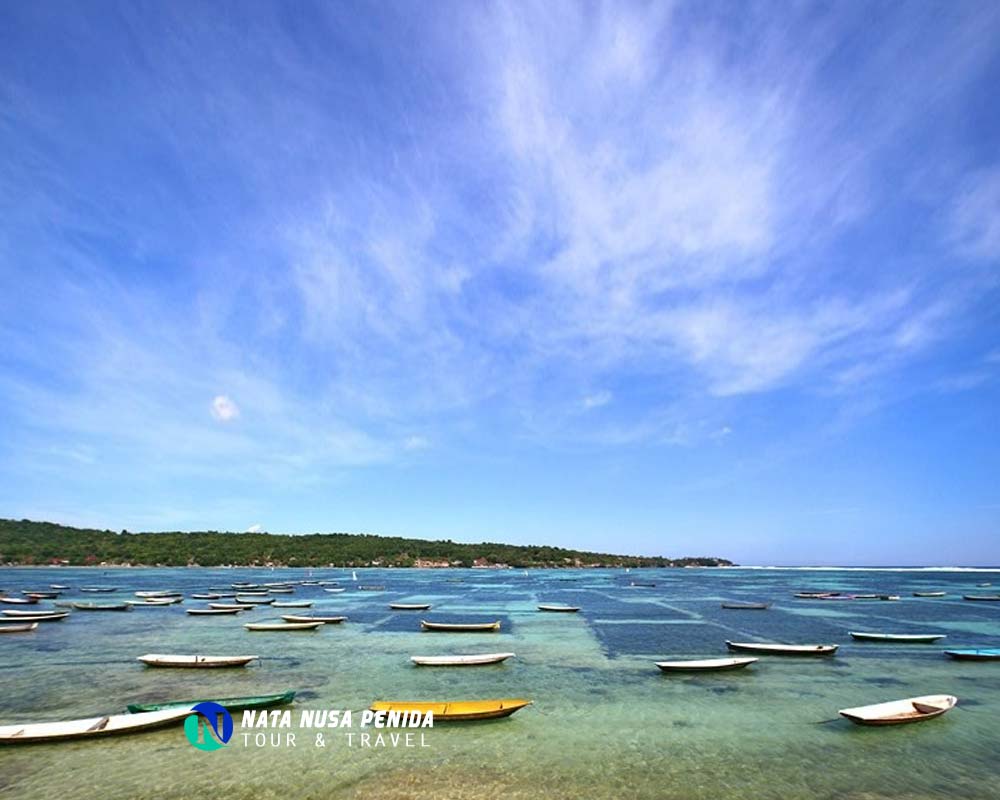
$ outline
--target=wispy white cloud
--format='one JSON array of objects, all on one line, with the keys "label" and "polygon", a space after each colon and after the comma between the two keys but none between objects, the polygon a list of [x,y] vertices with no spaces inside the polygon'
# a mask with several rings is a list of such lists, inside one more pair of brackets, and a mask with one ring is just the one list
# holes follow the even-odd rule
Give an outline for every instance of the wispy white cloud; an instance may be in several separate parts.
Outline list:
[{"label": "wispy white cloud", "polygon": [[613,399],[613,394],[607,390],[603,390],[592,394],[585,395],[581,403],[585,409],[599,408],[608,405]]},{"label": "wispy white cloud", "polygon": [[211,405],[211,414],[217,421],[224,422],[229,422],[240,416],[240,409],[232,399],[225,395],[218,395],[213,398]]}]

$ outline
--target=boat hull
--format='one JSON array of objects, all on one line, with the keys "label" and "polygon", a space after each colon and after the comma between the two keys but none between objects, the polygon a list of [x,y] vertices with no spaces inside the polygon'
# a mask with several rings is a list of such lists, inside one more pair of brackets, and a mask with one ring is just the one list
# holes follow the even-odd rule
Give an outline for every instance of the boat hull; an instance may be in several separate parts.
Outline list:
[{"label": "boat hull", "polygon": [[278,705],[284,705],[293,702],[296,692],[289,691],[284,693],[258,696],[199,700],[159,703],[131,704],[127,706],[129,713],[145,713],[166,710],[174,708],[188,708],[203,702],[211,702],[223,706],[231,712],[239,710],[263,708]]},{"label": "boat hull", "polygon": [[503,699],[505,700],[468,701],[444,703],[434,702],[375,702],[369,707],[373,711],[393,711],[425,714],[429,712],[433,713],[435,723],[442,721],[470,721],[496,719],[506,717],[531,704],[531,700],[517,699]]},{"label": "boat hull", "polygon": [[782,645],[763,643],[739,643],[728,641],[726,643],[729,650],[736,652],[745,652],[768,655],[775,655],[795,657],[825,657],[835,655],[839,645]]},{"label": "boat hull", "polygon": [[742,669],[760,659],[753,657],[748,658],[729,658],[655,662],[657,666],[664,672],[672,673],[679,672],[710,672]]}]

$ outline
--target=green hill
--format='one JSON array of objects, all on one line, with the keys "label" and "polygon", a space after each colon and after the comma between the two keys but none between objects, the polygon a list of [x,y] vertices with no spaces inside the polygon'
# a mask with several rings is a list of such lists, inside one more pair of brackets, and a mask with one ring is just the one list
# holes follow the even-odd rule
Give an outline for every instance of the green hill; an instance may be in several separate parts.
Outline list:
[{"label": "green hill", "polygon": [[68,527],[52,523],[0,519],[0,564],[35,565],[58,563],[73,565],[162,565],[166,566],[269,565],[312,567],[332,565],[352,567],[375,566],[411,567],[430,564],[463,567],[505,564],[517,568],[538,567],[606,566],[623,567],[719,566],[732,563],[718,558],[664,558],[593,553],[546,546],[519,546],[497,543],[464,544],[441,539],[436,541],[349,533],[286,535],[262,533],[188,532],[133,533]]}]

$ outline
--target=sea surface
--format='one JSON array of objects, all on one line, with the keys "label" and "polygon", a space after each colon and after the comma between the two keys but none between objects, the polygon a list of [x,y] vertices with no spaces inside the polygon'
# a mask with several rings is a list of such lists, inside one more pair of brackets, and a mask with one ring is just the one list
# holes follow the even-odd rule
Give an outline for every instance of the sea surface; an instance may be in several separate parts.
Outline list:
[{"label": "sea surface", "polygon": [[[953,662],[942,654],[943,647],[1000,647],[1000,603],[963,602],[962,593],[1000,593],[1000,573],[955,571],[684,569],[642,570],[358,570],[356,583],[350,570],[0,568],[0,588],[11,594],[56,583],[71,586],[62,599],[98,602],[130,598],[136,590],[179,589],[187,594],[247,582],[335,580],[348,589],[340,595],[305,586],[277,599],[314,599],[313,609],[255,610],[233,617],[191,617],[184,612],[206,601],[120,613],[74,612],[64,623],[42,623],[34,633],[0,636],[0,724],[72,719],[121,712],[129,702],[177,700],[299,691],[294,708],[363,709],[373,700],[443,700],[525,697],[534,704],[505,720],[439,725],[425,734],[426,748],[348,748],[340,735],[321,748],[302,731],[295,747],[244,747],[238,735],[222,750],[201,753],[190,746],[179,727],[109,739],[0,747],[0,798],[227,798],[594,798],[846,800],[957,798],[992,800],[1000,796],[1000,663]],[[744,671],[687,677],[662,674],[652,662],[666,658],[724,656],[726,639],[841,644],[833,659],[764,657]],[[837,717],[840,708],[937,692],[958,695],[960,706],[939,719],[895,728],[861,728]],[[260,666],[232,670],[148,669],[134,659],[149,653],[260,654]],[[279,613],[345,614],[349,622],[307,633],[250,633],[244,622],[277,618]],[[501,665],[472,668],[417,668],[409,655],[514,651],[517,657]],[[853,643],[848,630],[948,634],[935,646]],[[447,621],[503,621],[500,634],[421,633],[420,618]],[[808,601],[792,597],[801,590],[900,594],[901,601]],[[773,602],[768,611],[723,611],[723,600]],[[579,614],[539,613],[536,603],[578,604]],[[434,603],[430,612],[390,611],[389,601]],[[79,586],[119,586],[115,594],[78,594]],[[914,599],[912,591],[948,590],[944,599]],[[381,585],[385,592],[359,591],[357,585]]]}]

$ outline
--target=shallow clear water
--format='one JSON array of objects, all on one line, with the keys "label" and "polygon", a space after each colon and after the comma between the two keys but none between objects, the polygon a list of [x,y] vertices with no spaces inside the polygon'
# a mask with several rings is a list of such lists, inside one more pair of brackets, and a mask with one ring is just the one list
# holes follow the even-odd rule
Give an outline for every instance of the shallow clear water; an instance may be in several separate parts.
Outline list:
[{"label": "shallow clear water", "polygon": [[[296,748],[245,748],[238,737],[224,750],[205,754],[190,747],[179,727],[112,739],[0,748],[0,796],[15,798],[178,798],[199,795],[231,798],[462,798],[502,792],[506,798],[849,798],[995,798],[1000,792],[996,711],[1000,704],[1000,663],[953,662],[942,655],[942,647],[1000,646],[1000,604],[963,602],[959,595],[1000,591],[1000,573],[943,572],[702,570],[618,571],[478,571],[358,570],[359,584],[386,584],[385,593],[356,591],[349,570],[316,570],[309,578],[339,580],[349,591],[338,595],[310,586],[278,599],[315,599],[314,608],[280,611],[262,608],[237,617],[190,617],[183,609],[206,604],[188,598],[182,606],[136,609],[129,613],[75,613],[66,622],[42,624],[33,634],[0,636],[0,724],[77,718],[121,711],[129,702],[267,693],[297,689],[297,708],[361,709],[376,699],[531,698],[535,704],[504,721],[436,726],[423,749],[348,749],[337,736],[318,749],[308,733],[299,731]],[[55,584],[120,586],[116,595],[81,595],[69,590],[63,598],[103,602],[144,589],[208,590],[239,581],[304,580],[303,570],[89,569],[0,569],[0,587],[11,593]],[[724,639],[841,643],[835,659],[764,658],[746,670],[705,676],[664,676],[652,663],[655,658],[725,655]],[[960,708],[935,721],[887,729],[865,729],[836,718],[838,708],[931,693],[955,693]],[[146,652],[261,654],[260,667],[219,671],[147,669],[133,659]],[[289,613],[346,613],[349,622],[310,633],[249,633],[241,624]],[[504,665],[459,669],[415,668],[409,655],[502,651],[518,654]],[[947,633],[939,645],[854,644],[846,632],[852,630]],[[504,621],[500,634],[420,633],[419,619]],[[796,600],[792,594],[803,589],[902,594],[901,602]],[[768,612],[722,610],[723,600],[772,600]],[[538,613],[539,601],[580,605],[581,614]],[[389,601],[434,603],[431,612],[390,612]],[[946,599],[913,599],[912,591],[949,589]],[[631,580],[657,582],[653,588],[630,588]]]}]

